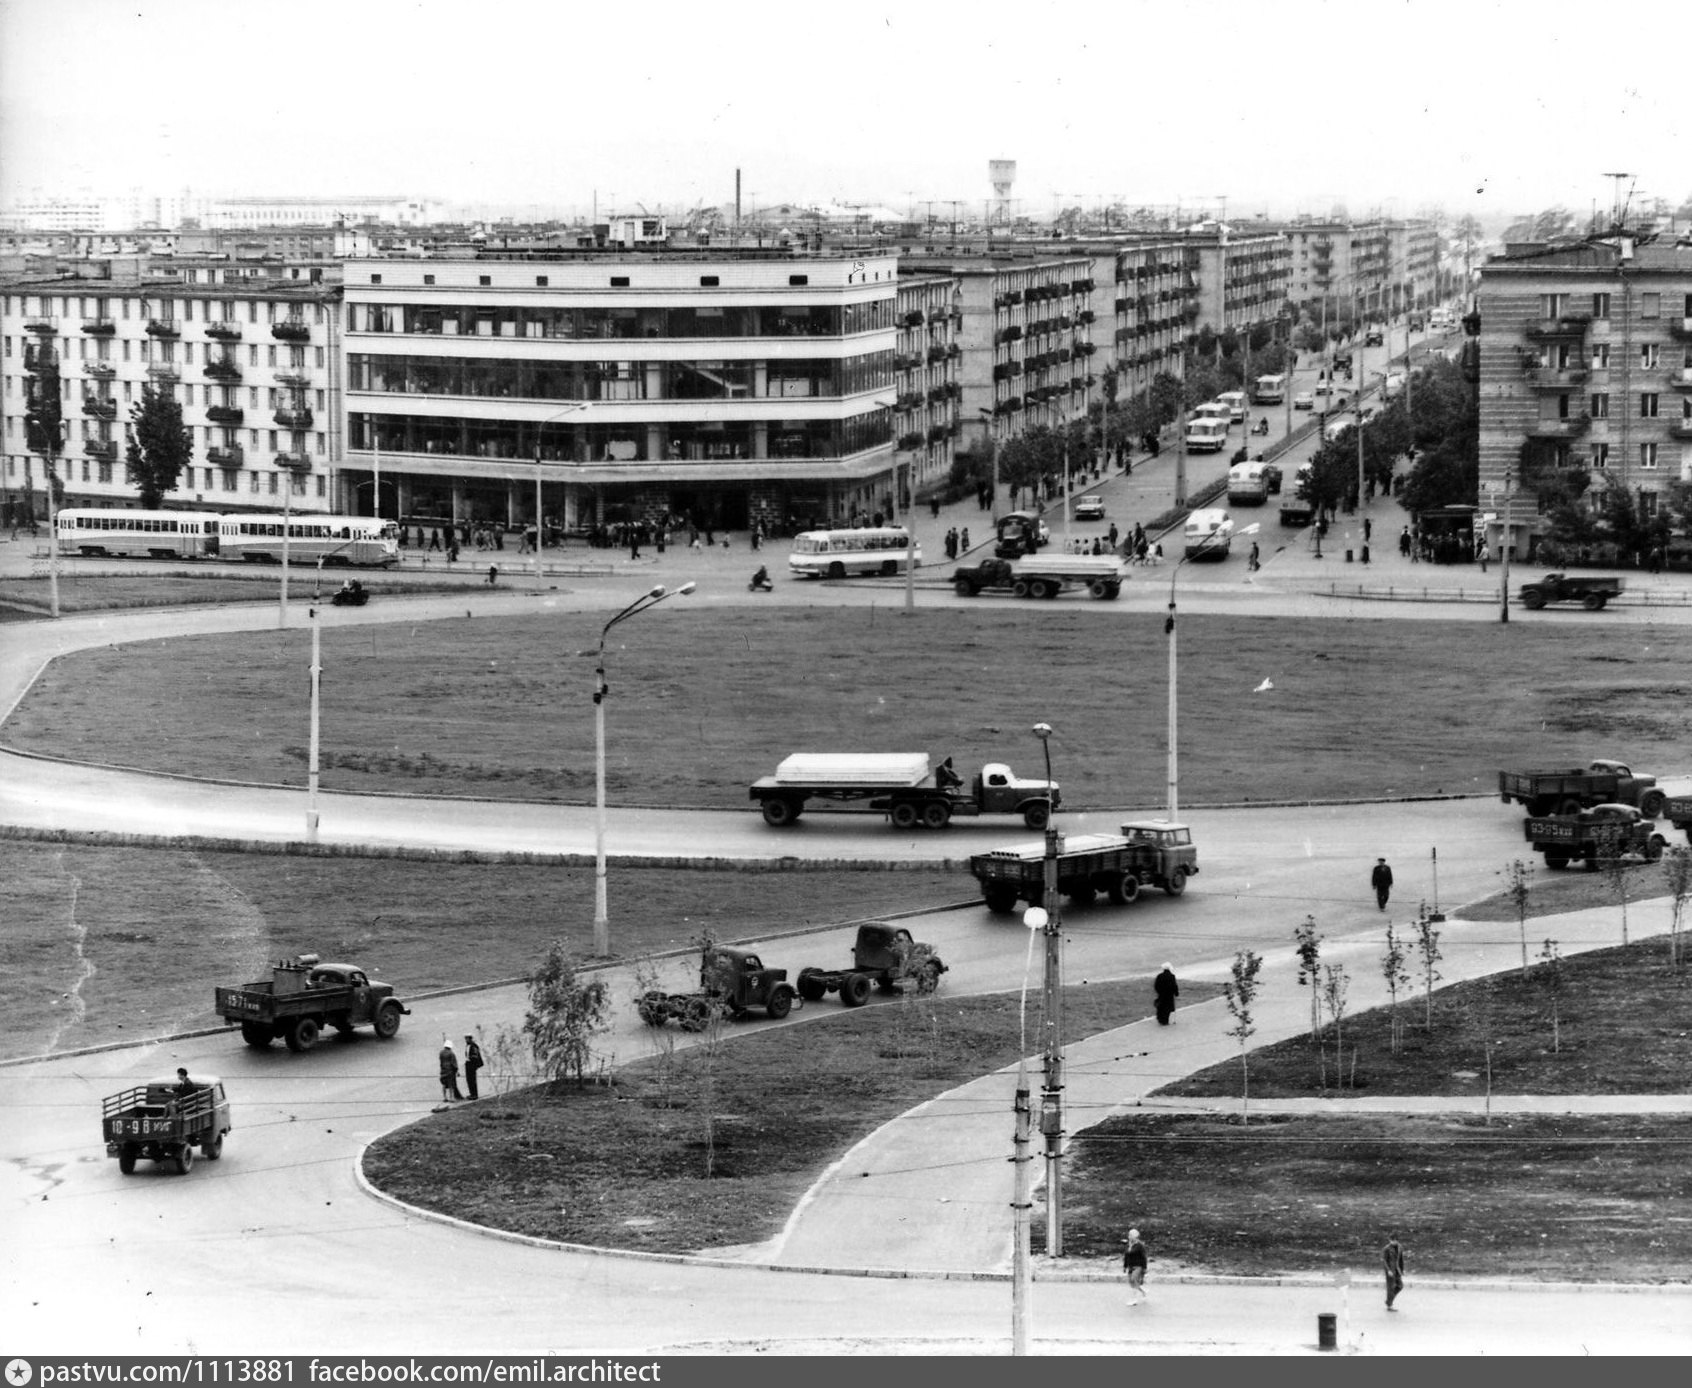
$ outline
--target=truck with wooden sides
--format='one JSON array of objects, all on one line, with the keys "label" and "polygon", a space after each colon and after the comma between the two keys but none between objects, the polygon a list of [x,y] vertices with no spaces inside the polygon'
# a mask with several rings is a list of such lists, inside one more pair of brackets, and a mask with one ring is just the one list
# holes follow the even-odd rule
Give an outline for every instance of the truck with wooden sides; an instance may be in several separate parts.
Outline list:
[{"label": "truck with wooden sides", "polygon": [[1057,782],[1019,779],[1006,764],[987,763],[967,786],[948,758],[934,765],[926,753],[797,753],[782,760],[774,775],[761,778],[750,786],[749,798],[759,804],[766,823],[779,828],[795,823],[811,799],[845,802],[867,801],[869,809],[886,813],[895,829],[944,828],[953,817],[992,814],[1019,814],[1029,828],[1044,828],[1051,810],[1061,802]]},{"label": "truck with wooden sides", "polygon": [[309,953],[273,964],[271,979],[215,989],[215,1009],[231,1025],[239,1024],[244,1042],[259,1049],[279,1038],[296,1054],[314,1048],[323,1030],[331,1026],[344,1037],[361,1025],[371,1025],[380,1039],[392,1039],[409,1010],[394,995],[393,986],[369,979],[364,971],[350,964],[322,963],[318,955]]},{"label": "truck with wooden sides", "polygon": [[886,993],[899,993],[904,982],[914,983],[918,995],[933,993],[947,968],[931,944],[915,941],[907,929],[880,922],[861,923],[853,946],[851,966],[839,969],[803,968],[798,975],[797,988],[801,999],[816,1002],[835,992],[848,1009],[864,1005],[873,989]]},{"label": "truck with wooden sides", "polygon": [[189,1076],[186,1082],[176,1078],[162,1079],[127,1088],[105,1099],[102,1105],[102,1133],[108,1156],[117,1158],[122,1175],[133,1174],[138,1160],[145,1159],[158,1163],[171,1162],[179,1174],[186,1174],[192,1167],[196,1147],[209,1161],[221,1158],[224,1136],[232,1129],[229,1103],[222,1081],[215,1076]]},{"label": "truck with wooden sides", "polygon": [[1531,816],[1570,815],[1599,804],[1624,804],[1639,808],[1646,817],[1654,819],[1663,816],[1666,799],[1654,776],[1633,774],[1628,766],[1615,760],[1595,759],[1582,768],[1499,772],[1499,793],[1503,803],[1520,802]]},{"label": "truck with wooden sides", "polygon": [[[1058,892],[1077,905],[1086,905],[1102,892],[1115,904],[1133,903],[1144,888],[1159,887],[1170,897],[1183,895],[1189,877],[1198,875],[1197,852],[1188,825],[1162,820],[1123,822],[1119,834],[1089,834],[1061,836],[1056,857]],[[996,914],[1011,913],[1019,900],[1032,905],[1045,905],[1046,844],[1036,841],[971,856],[971,870],[979,883],[986,906]]]},{"label": "truck with wooden sides", "polygon": [[1667,841],[1656,829],[1655,821],[1643,815],[1637,807],[1621,804],[1600,804],[1574,814],[1528,818],[1524,825],[1524,837],[1544,858],[1548,868],[1561,868],[1576,860],[1583,860],[1588,871],[1596,870],[1605,862],[1637,857],[1651,863],[1660,859]]},{"label": "truck with wooden sides", "polygon": [[972,597],[984,592],[1007,592],[1019,598],[1055,598],[1060,592],[1078,587],[1086,589],[1095,599],[1117,599],[1127,575],[1124,561],[1112,555],[1064,555],[1042,554],[1013,559],[992,558],[954,570],[953,589],[959,596]]},{"label": "truck with wooden sides", "polygon": [[1548,573],[1538,580],[1521,584],[1519,595],[1522,606],[1531,610],[1539,610],[1549,603],[1578,602],[1588,611],[1601,611],[1610,599],[1618,597],[1624,591],[1625,579],[1616,576],[1570,575],[1562,573]]}]

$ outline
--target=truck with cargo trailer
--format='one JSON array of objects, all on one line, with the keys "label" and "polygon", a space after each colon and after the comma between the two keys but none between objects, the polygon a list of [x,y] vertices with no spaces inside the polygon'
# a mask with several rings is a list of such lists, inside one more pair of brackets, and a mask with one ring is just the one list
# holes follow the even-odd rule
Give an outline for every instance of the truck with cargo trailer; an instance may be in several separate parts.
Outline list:
[{"label": "truck with cargo trailer", "polygon": [[972,597],[984,592],[1007,592],[1019,598],[1054,598],[1067,589],[1084,588],[1096,599],[1116,599],[1126,578],[1125,562],[1112,555],[1039,555],[1012,559],[993,558],[954,570],[953,589],[959,596]]},{"label": "truck with cargo trailer", "polygon": [[1654,820],[1643,815],[1637,807],[1621,804],[1600,804],[1571,815],[1531,817],[1524,822],[1524,837],[1544,858],[1548,868],[1565,868],[1571,861],[1583,860],[1588,871],[1597,870],[1603,862],[1636,857],[1655,863],[1662,855],[1667,841],[1657,830]]},{"label": "truck with cargo trailer", "polygon": [[1646,817],[1654,819],[1664,815],[1666,797],[1654,776],[1633,774],[1628,766],[1615,760],[1594,759],[1585,766],[1566,769],[1499,772],[1499,793],[1503,803],[1520,802],[1531,816],[1570,815],[1599,804],[1623,804],[1638,807]]},{"label": "truck with cargo trailer", "polygon": [[344,1037],[359,1025],[371,1025],[380,1039],[392,1039],[409,1010],[394,995],[393,986],[370,979],[364,971],[350,964],[322,963],[318,955],[309,953],[275,963],[270,979],[215,989],[215,1011],[231,1025],[239,1024],[244,1042],[256,1048],[266,1047],[275,1039],[283,1039],[291,1052],[312,1050],[324,1029],[331,1026]]},{"label": "truck with cargo trailer", "polygon": [[762,777],[749,788],[750,799],[759,803],[765,822],[779,828],[796,822],[811,799],[845,802],[868,801],[869,809],[886,813],[895,828],[944,828],[955,815],[1019,814],[1029,828],[1041,829],[1061,799],[1057,782],[1018,778],[1006,764],[987,763],[967,786],[948,758],[935,765],[926,753],[797,753],[782,760],[773,776]]},{"label": "truck with cargo trailer", "polygon": [[[1189,877],[1198,875],[1197,853],[1189,825],[1163,820],[1123,822],[1119,834],[1070,835],[1061,839],[1056,857],[1058,892],[1077,905],[1087,904],[1102,892],[1114,903],[1125,904],[1136,900],[1144,888],[1159,887],[1169,896],[1183,895]],[[970,863],[988,909],[1000,915],[1013,911],[1019,900],[1032,906],[1045,904],[1046,844],[1037,841],[973,855]]]}]

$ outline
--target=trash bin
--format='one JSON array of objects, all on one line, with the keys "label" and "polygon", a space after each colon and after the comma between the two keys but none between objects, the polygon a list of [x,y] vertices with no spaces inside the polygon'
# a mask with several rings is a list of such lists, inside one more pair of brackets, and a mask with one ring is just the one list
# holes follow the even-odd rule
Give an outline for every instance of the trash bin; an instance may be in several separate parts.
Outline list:
[{"label": "trash bin", "polygon": [[1318,1350],[1328,1351],[1337,1349],[1337,1317],[1335,1313],[1318,1313]]}]

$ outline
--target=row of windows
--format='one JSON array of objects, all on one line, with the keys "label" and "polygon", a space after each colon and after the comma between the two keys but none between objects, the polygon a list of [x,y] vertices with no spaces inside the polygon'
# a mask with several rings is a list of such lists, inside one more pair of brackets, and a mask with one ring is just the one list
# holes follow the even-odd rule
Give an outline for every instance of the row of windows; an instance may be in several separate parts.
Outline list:
[{"label": "row of windows", "polygon": [[[242,434],[246,434],[246,446],[259,449],[263,440],[267,441],[269,452],[286,451],[293,432],[216,426],[188,426],[191,441],[197,436],[199,442],[206,446],[223,446],[242,443]],[[79,440],[83,442],[115,442],[116,438],[113,422],[72,419],[65,420],[67,445],[73,445]],[[24,420],[17,415],[6,419],[7,436],[16,445],[24,439]],[[321,456],[326,450],[326,435],[321,432],[301,436],[315,439],[315,452]]]},{"label": "row of windows", "polygon": [[[108,363],[138,361],[151,364],[177,363],[193,365],[196,344],[168,339],[122,339],[115,344],[122,352],[115,358],[111,339],[65,338],[58,360]],[[265,366],[306,371],[308,366],[304,345],[287,346],[265,345]],[[242,344],[224,344],[214,341],[200,344],[200,360],[206,363],[221,361],[242,365]],[[260,344],[246,344],[246,366],[260,366]],[[26,363],[40,359],[33,339],[22,339]],[[326,366],[326,349],[320,346],[314,349],[315,368],[322,369]],[[13,357],[13,338],[8,335],[3,340],[3,355],[8,358]]]},{"label": "row of windows", "polygon": [[[154,384],[155,392],[170,394],[186,407],[194,407],[197,388],[204,407],[240,408],[243,404],[243,390],[246,397],[245,408],[261,409],[261,390],[265,409],[303,408],[314,393],[318,411],[326,410],[326,393],[322,388],[312,392],[283,387],[243,387],[223,384],[187,385]],[[89,389],[90,383],[61,379],[61,399],[67,402],[67,413],[73,412],[78,401],[129,405],[140,397],[140,382],[114,380],[103,392]],[[5,388],[7,396],[23,395],[26,405],[33,407],[42,396],[38,388],[32,389],[32,382],[7,376]]]},{"label": "row of windows", "polygon": [[839,359],[823,358],[791,361],[539,362],[493,359],[352,355],[349,361],[349,389],[366,391],[564,401],[839,397],[892,387],[893,353],[884,351]]},{"label": "row of windows", "polygon": [[[62,320],[80,318],[158,319],[185,322],[239,321],[242,304],[228,299],[176,299],[168,297],[64,296],[0,295],[0,312]],[[320,303],[308,305],[248,300],[245,304],[247,323],[291,322],[306,319],[319,325],[325,321],[325,307]]]},{"label": "row of windows", "polygon": [[348,448],[392,453],[414,453],[501,459],[569,462],[696,461],[825,458],[849,456],[892,443],[892,411],[878,410],[846,420],[795,420],[763,423],[684,424],[671,426],[534,424],[530,422],[350,414]]},{"label": "row of windows", "polygon": [[[1595,470],[1606,470],[1610,465],[1611,459],[1620,455],[1608,442],[1596,442],[1591,445],[1588,460],[1589,466]],[[1638,444],[1636,466],[1643,470],[1655,470],[1659,468],[1660,447],[1656,442]],[[1681,451],[1681,471],[1684,480],[1692,481],[1692,447]]]},{"label": "row of windows", "polygon": [[[176,492],[223,490],[231,492],[238,490],[239,469],[184,467]],[[263,489],[273,496],[279,493],[279,478],[291,476],[293,496],[307,496],[307,478],[303,475],[276,471],[262,472],[253,470],[248,473],[251,493],[259,493]],[[81,460],[80,479],[81,483],[111,485],[114,481],[114,466],[110,461],[92,464],[90,460]],[[14,486],[24,470],[18,457],[8,457],[6,471]],[[320,499],[327,495],[326,475],[316,474],[315,495]],[[77,480],[70,474],[75,465],[74,461],[61,464],[67,482]],[[134,487],[137,481],[126,467],[124,485]],[[196,489],[196,475],[203,477],[203,484]]]},{"label": "row of windows", "polygon": [[[1594,292],[1590,296],[1565,293],[1543,293],[1539,295],[1540,317],[1546,319],[1559,318],[1577,311],[1589,311],[1591,318],[1605,320],[1612,316],[1612,294],[1608,292]],[[1639,295],[1639,317],[1645,321],[1661,318],[1665,299],[1671,307],[1678,303],[1681,317],[1692,318],[1692,293],[1664,293],[1652,291],[1642,291]]]},{"label": "row of windows", "polygon": [[[1648,392],[1640,394],[1637,417],[1643,419],[1654,419],[1663,417],[1660,393]],[[1589,413],[1593,419],[1605,419],[1611,417],[1611,394],[1599,392],[1589,396]],[[1680,419],[1684,422],[1692,422],[1692,397],[1681,401]],[[1569,418],[1569,396],[1559,396],[1558,418]]]},{"label": "row of windows", "polygon": [[662,307],[565,307],[390,305],[356,303],[347,305],[349,331],[543,339],[652,339],[714,337],[838,336],[889,329],[895,325],[893,298],[850,304]]},{"label": "row of windows", "polygon": [[[1594,342],[1583,351],[1577,344],[1561,343],[1548,345],[1527,353],[1528,359],[1540,366],[1559,370],[1577,368],[1584,363],[1596,370],[1609,370],[1614,362],[1619,364],[1619,354],[1613,353],[1611,342]],[[1641,343],[1637,347],[1639,368],[1650,370],[1660,369],[1664,364],[1661,343]],[[1678,369],[1692,369],[1692,346],[1681,350]],[[1677,365],[1672,349],[1667,364],[1674,370]]]}]

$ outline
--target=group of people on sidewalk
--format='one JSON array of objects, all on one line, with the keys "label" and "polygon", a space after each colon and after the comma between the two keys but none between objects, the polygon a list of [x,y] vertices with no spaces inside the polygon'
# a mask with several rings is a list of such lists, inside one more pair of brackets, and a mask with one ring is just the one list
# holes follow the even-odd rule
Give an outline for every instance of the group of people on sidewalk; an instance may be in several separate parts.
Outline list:
[{"label": "group of people on sidewalk", "polygon": [[467,1096],[459,1088],[458,1079],[460,1068],[459,1060],[450,1038],[443,1037],[443,1044],[439,1054],[439,1077],[442,1090],[442,1102],[479,1099],[478,1074],[484,1063],[480,1049],[472,1034],[464,1036],[465,1052],[463,1071]]}]

